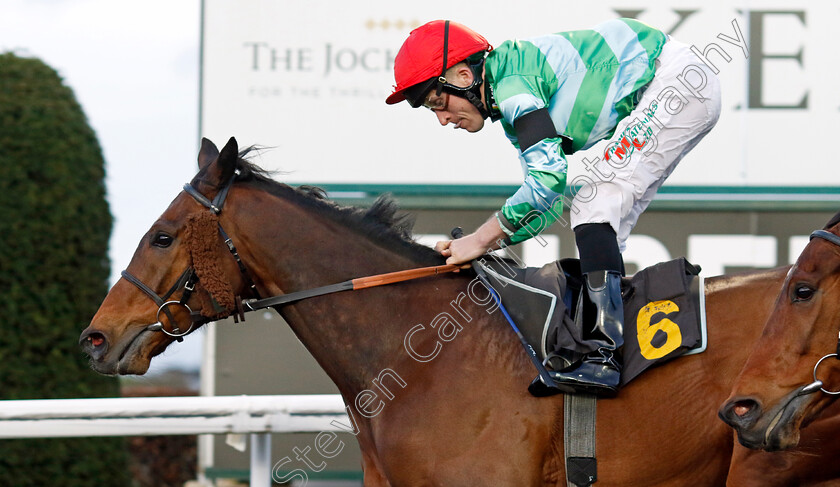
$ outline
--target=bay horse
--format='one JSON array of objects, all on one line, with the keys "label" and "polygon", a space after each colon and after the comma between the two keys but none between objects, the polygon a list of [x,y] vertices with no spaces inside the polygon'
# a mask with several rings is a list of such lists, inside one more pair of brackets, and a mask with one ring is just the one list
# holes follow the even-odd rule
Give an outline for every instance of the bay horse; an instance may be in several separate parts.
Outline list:
[{"label": "bay horse", "polygon": [[[565,486],[562,397],[534,398],[526,390],[536,372],[501,313],[491,312],[466,271],[353,291],[346,291],[304,299],[276,308],[338,388],[348,408],[354,435],[360,445],[365,486]],[[199,154],[199,172],[144,235],[122,278],[113,287],[79,340],[95,371],[106,374],[145,374],[152,358],[194,327],[180,324],[198,314],[197,324],[247,309],[238,299],[288,294],[360,277],[442,264],[444,259],[432,250],[411,241],[392,201],[379,199],[368,211],[338,207],[310,189],[281,185],[241,156],[233,137],[220,151],[205,138]],[[768,465],[756,479],[730,464],[735,446],[732,431],[714,416],[717,406],[725,398],[746,357],[744,347],[756,340],[787,268],[709,279],[705,283],[709,350],[650,370],[625,387],[616,398],[599,401],[597,434],[598,486],[719,486],[736,477],[738,486],[785,485],[786,473]]]},{"label": "bay horse", "polygon": [[719,410],[720,417],[735,429],[742,444],[750,448],[774,451],[792,448],[800,443],[800,436],[812,428],[803,429],[822,414],[830,420],[840,408],[835,403],[840,385],[840,343],[837,338],[840,324],[840,218],[838,212],[824,228],[813,233],[810,241],[788,273],[763,331],[735,382],[729,397]]}]

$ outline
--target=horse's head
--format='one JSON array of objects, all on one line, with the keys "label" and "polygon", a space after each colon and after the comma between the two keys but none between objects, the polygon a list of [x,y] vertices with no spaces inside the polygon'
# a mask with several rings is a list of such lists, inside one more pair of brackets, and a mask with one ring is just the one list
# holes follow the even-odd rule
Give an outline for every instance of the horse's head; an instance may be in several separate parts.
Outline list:
[{"label": "horse's head", "polygon": [[204,138],[199,156],[200,171],[145,234],[120,280],[112,288],[88,327],[81,333],[80,344],[90,357],[92,366],[96,371],[106,374],[144,374],[148,369],[151,358],[160,353],[172,342],[207,322],[227,316],[236,310],[236,296],[248,292],[247,278],[240,273],[236,262],[220,234],[220,211],[234,178],[238,156],[238,146],[232,137],[220,153],[213,143]]},{"label": "horse's head", "polygon": [[789,272],[763,332],[734,385],[730,396],[720,409],[719,416],[737,431],[740,442],[747,447],[774,451],[793,447],[798,444],[800,429],[812,421],[836,396],[828,393],[840,389],[840,351],[838,336],[840,325],[840,212],[824,229],[813,233],[810,242]]}]

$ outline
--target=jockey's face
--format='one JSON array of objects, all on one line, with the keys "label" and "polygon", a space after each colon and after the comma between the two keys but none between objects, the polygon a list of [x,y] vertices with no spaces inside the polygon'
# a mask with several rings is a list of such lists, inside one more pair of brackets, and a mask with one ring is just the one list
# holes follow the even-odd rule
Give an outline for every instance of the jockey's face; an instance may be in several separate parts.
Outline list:
[{"label": "jockey's face", "polygon": [[440,96],[435,95],[434,89],[429,96],[432,100],[427,99],[440,124],[444,126],[449,124],[453,124],[455,129],[463,129],[469,132],[476,132],[482,129],[484,125],[484,120],[477,108],[465,98],[442,92]]},{"label": "jockey's face", "polygon": [[[440,124],[445,126],[451,123],[457,129],[463,129],[469,132],[476,132],[482,129],[484,125],[484,119],[477,108],[471,103],[467,99],[444,92],[437,95],[434,89],[426,96],[424,105],[435,113]],[[447,81],[455,86],[464,87],[471,86],[473,79],[472,71],[466,65],[458,64],[447,73]],[[481,88],[483,94],[483,84]]]}]

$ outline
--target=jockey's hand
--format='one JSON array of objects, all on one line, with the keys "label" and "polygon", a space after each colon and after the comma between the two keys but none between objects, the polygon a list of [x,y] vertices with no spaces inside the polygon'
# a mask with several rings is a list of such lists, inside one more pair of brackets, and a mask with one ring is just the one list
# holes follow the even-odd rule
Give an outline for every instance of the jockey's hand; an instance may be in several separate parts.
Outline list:
[{"label": "jockey's hand", "polygon": [[506,235],[501,229],[495,216],[491,216],[487,221],[478,228],[475,232],[455,240],[446,240],[437,242],[434,249],[442,254],[441,255],[447,258],[446,264],[466,264],[492,250],[500,248],[500,242]]},{"label": "jockey's hand", "polygon": [[446,264],[466,264],[478,257],[485,254],[488,249],[479,239],[477,235],[474,233],[455,240],[446,240],[437,242],[435,249],[443,256],[447,258]]}]

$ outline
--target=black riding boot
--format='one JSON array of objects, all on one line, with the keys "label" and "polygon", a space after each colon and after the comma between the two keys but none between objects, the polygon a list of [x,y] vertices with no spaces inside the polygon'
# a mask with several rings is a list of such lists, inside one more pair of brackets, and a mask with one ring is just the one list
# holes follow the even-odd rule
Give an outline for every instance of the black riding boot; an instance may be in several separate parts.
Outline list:
[{"label": "black riding boot", "polygon": [[[598,395],[612,395],[616,393],[620,383],[621,363],[618,350],[623,344],[623,307],[620,284],[621,276],[617,271],[595,271],[584,275],[586,293],[591,303],[595,306],[596,312],[594,327],[592,331],[592,340],[598,348],[584,357],[577,367],[562,371],[551,371],[551,375],[558,387],[570,387],[577,392]],[[583,319],[583,294],[578,303],[578,318]]]}]

